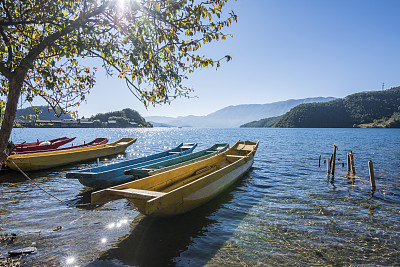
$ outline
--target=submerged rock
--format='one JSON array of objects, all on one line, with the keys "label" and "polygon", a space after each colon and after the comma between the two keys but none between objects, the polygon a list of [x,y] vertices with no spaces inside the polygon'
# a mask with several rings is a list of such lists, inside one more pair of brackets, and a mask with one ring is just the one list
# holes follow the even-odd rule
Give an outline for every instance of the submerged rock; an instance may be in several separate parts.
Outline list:
[{"label": "submerged rock", "polygon": [[11,234],[5,233],[0,235],[0,242],[4,243],[7,242],[8,244],[12,244],[17,237],[17,234],[13,233]]},{"label": "submerged rock", "polygon": [[58,226],[54,229],[52,230],[54,231],[60,231],[62,228],[62,226]]},{"label": "submerged rock", "polygon": [[18,259],[10,258],[6,258],[0,257],[0,266],[15,267],[21,266],[20,260]]},{"label": "submerged rock", "polygon": [[8,252],[9,256],[16,256],[24,254],[28,254],[37,252],[37,248],[35,247],[27,247],[20,249],[12,250]]}]

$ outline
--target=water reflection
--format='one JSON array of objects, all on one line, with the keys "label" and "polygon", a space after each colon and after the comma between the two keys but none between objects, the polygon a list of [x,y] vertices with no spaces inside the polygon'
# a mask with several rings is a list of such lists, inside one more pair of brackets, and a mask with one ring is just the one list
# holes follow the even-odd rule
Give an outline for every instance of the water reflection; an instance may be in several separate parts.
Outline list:
[{"label": "water reflection", "polygon": [[26,181],[26,179],[21,173],[8,170],[1,170],[0,173],[0,184],[5,183],[18,183]]},{"label": "water reflection", "polygon": [[100,204],[92,205],[91,202],[91,194],[94,192],[100,190],[98,189],[93,189],[88,187],[84,187],[79,194],[77,194],[75,198],[67,200],[66,202],[71,205],[76,206],[74,207],[88,210],[92,210],[99,207],[104,205],[104,203]]},{"label": "water reflection", "polygon": [[[180,256],[182,252],[187,250],[194,240],[207,236],[209,231],[216,225],[220,223],[218,215],[218,210],[225,207],[231,203],[237,201],[232,190],[243,185],[243,181],[239,181],[222,194],[204,205],[188,213],[182,215],[169,218],[153,218],[141,215],[137,216],[131,224],[131,233],[113,248],[109,250],[97,260],[88,265],[91,266],[117,266],[121,264],[125,264],[131,266],[163,266],[176,265],[175,258]],[[229,238],[229,235],[215,237],[213,245],[207,248],[207,252],[203,251],[201,252],[208,256],[202,258],[203,264],[206,263]],[[237,225],[246,214],[245,212],[235,212]],[[193,260],[192,264],[200,266],[199,262]]]}]

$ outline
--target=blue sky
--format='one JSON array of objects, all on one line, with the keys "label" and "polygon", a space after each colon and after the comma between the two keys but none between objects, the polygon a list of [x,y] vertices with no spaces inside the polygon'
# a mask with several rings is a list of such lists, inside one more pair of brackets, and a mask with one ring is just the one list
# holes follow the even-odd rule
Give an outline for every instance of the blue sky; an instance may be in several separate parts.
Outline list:
[{"label": "blue sky", "polygon": [[181,98],[168,105],[145,108],[129,91],[123,82],[117,78],[104,78],[101,71],[98,72],[96,85],[84,104],[78,109],[80,117],[127,108],[138,110],[143,116],[167,116],[206,115],[230,105],[249,104],[261,104],[284,100],[323,96],[344,97],[349,94],[364,91],[381,90],[383,82],[386,89],[400,85],[400,1],[396,0],[243,0],[234,1],[231,0],[226,10],[233,9],[238,16],[238,22],[224,32],[233,34],[234,38],[216,42],[204,49],[204,53],[219,58],[229,54],[233,58],[231,62],[222,64],[221,69],[206,69],[200,70],[190,77],[186,84],[195,89],[192,99]]}]

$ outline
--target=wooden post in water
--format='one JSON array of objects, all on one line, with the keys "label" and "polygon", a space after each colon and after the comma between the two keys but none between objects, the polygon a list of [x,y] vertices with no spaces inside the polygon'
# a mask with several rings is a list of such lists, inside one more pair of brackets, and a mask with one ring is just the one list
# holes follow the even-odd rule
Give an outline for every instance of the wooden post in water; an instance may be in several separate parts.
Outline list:
[{"label": "wooden post in water", "polygon": [[321,161],[321,155],[319,155],[319,167],[321,167],[321,163],[320,165]]},{"label": "wooden post in water", "polygon": [[327,171],[328,177],[330,175],[331,171],[331,159],[329,158],[328,157],[326,161],[327,165]]},{"label": "wooden post in water", "polygon": [[333,149],[332,160],[331,165],[332,163],[332,167],[331,170],[332,168],[331,174],[332,172],[332,176],[334,176],[335,170],[336,155],[337,145],[333,144]]},{"label": "wooden post in water", "polygon": [[373,164],[372,160],[369,160],[368,163],[370,177],[371,189],[373,191],[375,191],[376,188],[375,179],[373,165]]},{"label": "wooden post in water", "polygon": [[350,153],[347,153],[347,172],[349,176],[351,170],[351,166]]},{"label": "wooden post in water", "polygon": [[353,151],[351,151],[350,156],[351,166],[352,170],[352,174],[355,175],[355,169],[354,156]]}]

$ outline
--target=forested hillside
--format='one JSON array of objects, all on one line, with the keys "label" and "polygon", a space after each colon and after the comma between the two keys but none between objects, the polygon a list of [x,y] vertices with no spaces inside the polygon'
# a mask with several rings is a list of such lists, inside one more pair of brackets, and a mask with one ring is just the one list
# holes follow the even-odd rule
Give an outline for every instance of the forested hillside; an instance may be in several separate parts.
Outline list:
[{"label": "forested hillside", "polygon": [[90,119],[94,121],[98,120],[101,122],[106,122],[110,120],[115,120],[119,123],[118,124],[122,126],[126,125],[130,122],[134,122],[143,127],[152,127],[152,124],[151,124],[144,119],[137,111],[127,108],[120,111],[116,111],[102,114],[103,113],[100,113],[91,117]]},{"label": "forested hillside", "polygon": [[[341,99],[337,99],[329,102],[321,103],[302,104],[295,107],[281,118],[273,127],[300,128],[318,128],[359,127],[366,124],[371,125],[375,122],[382,122],[379,126],[375,125],[375,127],[396,127],[396,121],[398,117],[395,112],[400,112],[400,87],[396,87],[388,90],[353,94]],[[389,121],[394,121],[394,123],[389,123]]]},{"label": "forested hillside", "polygon": [[240,127],[245,128],[266,128],[271,127],[282,118],[283,114],[282,116],[272,117],[251,122],[245,124],[240,126]]},{"label": "forested hillside", "polygon": [[18,109],[16,115],[15,119],[18,120],[25,119],[23,120],[35,119],[35,111],[34,109],[40,110],[41,112],[42,113],[38,114],[38,119],[45,120],[71,119],[69,118],[71,118],[70,114],[63,114],[59,117],[56,116],[55,113],[50,107],[46,106],[32,106],[34,107],[29,107],[22,109]]}]

